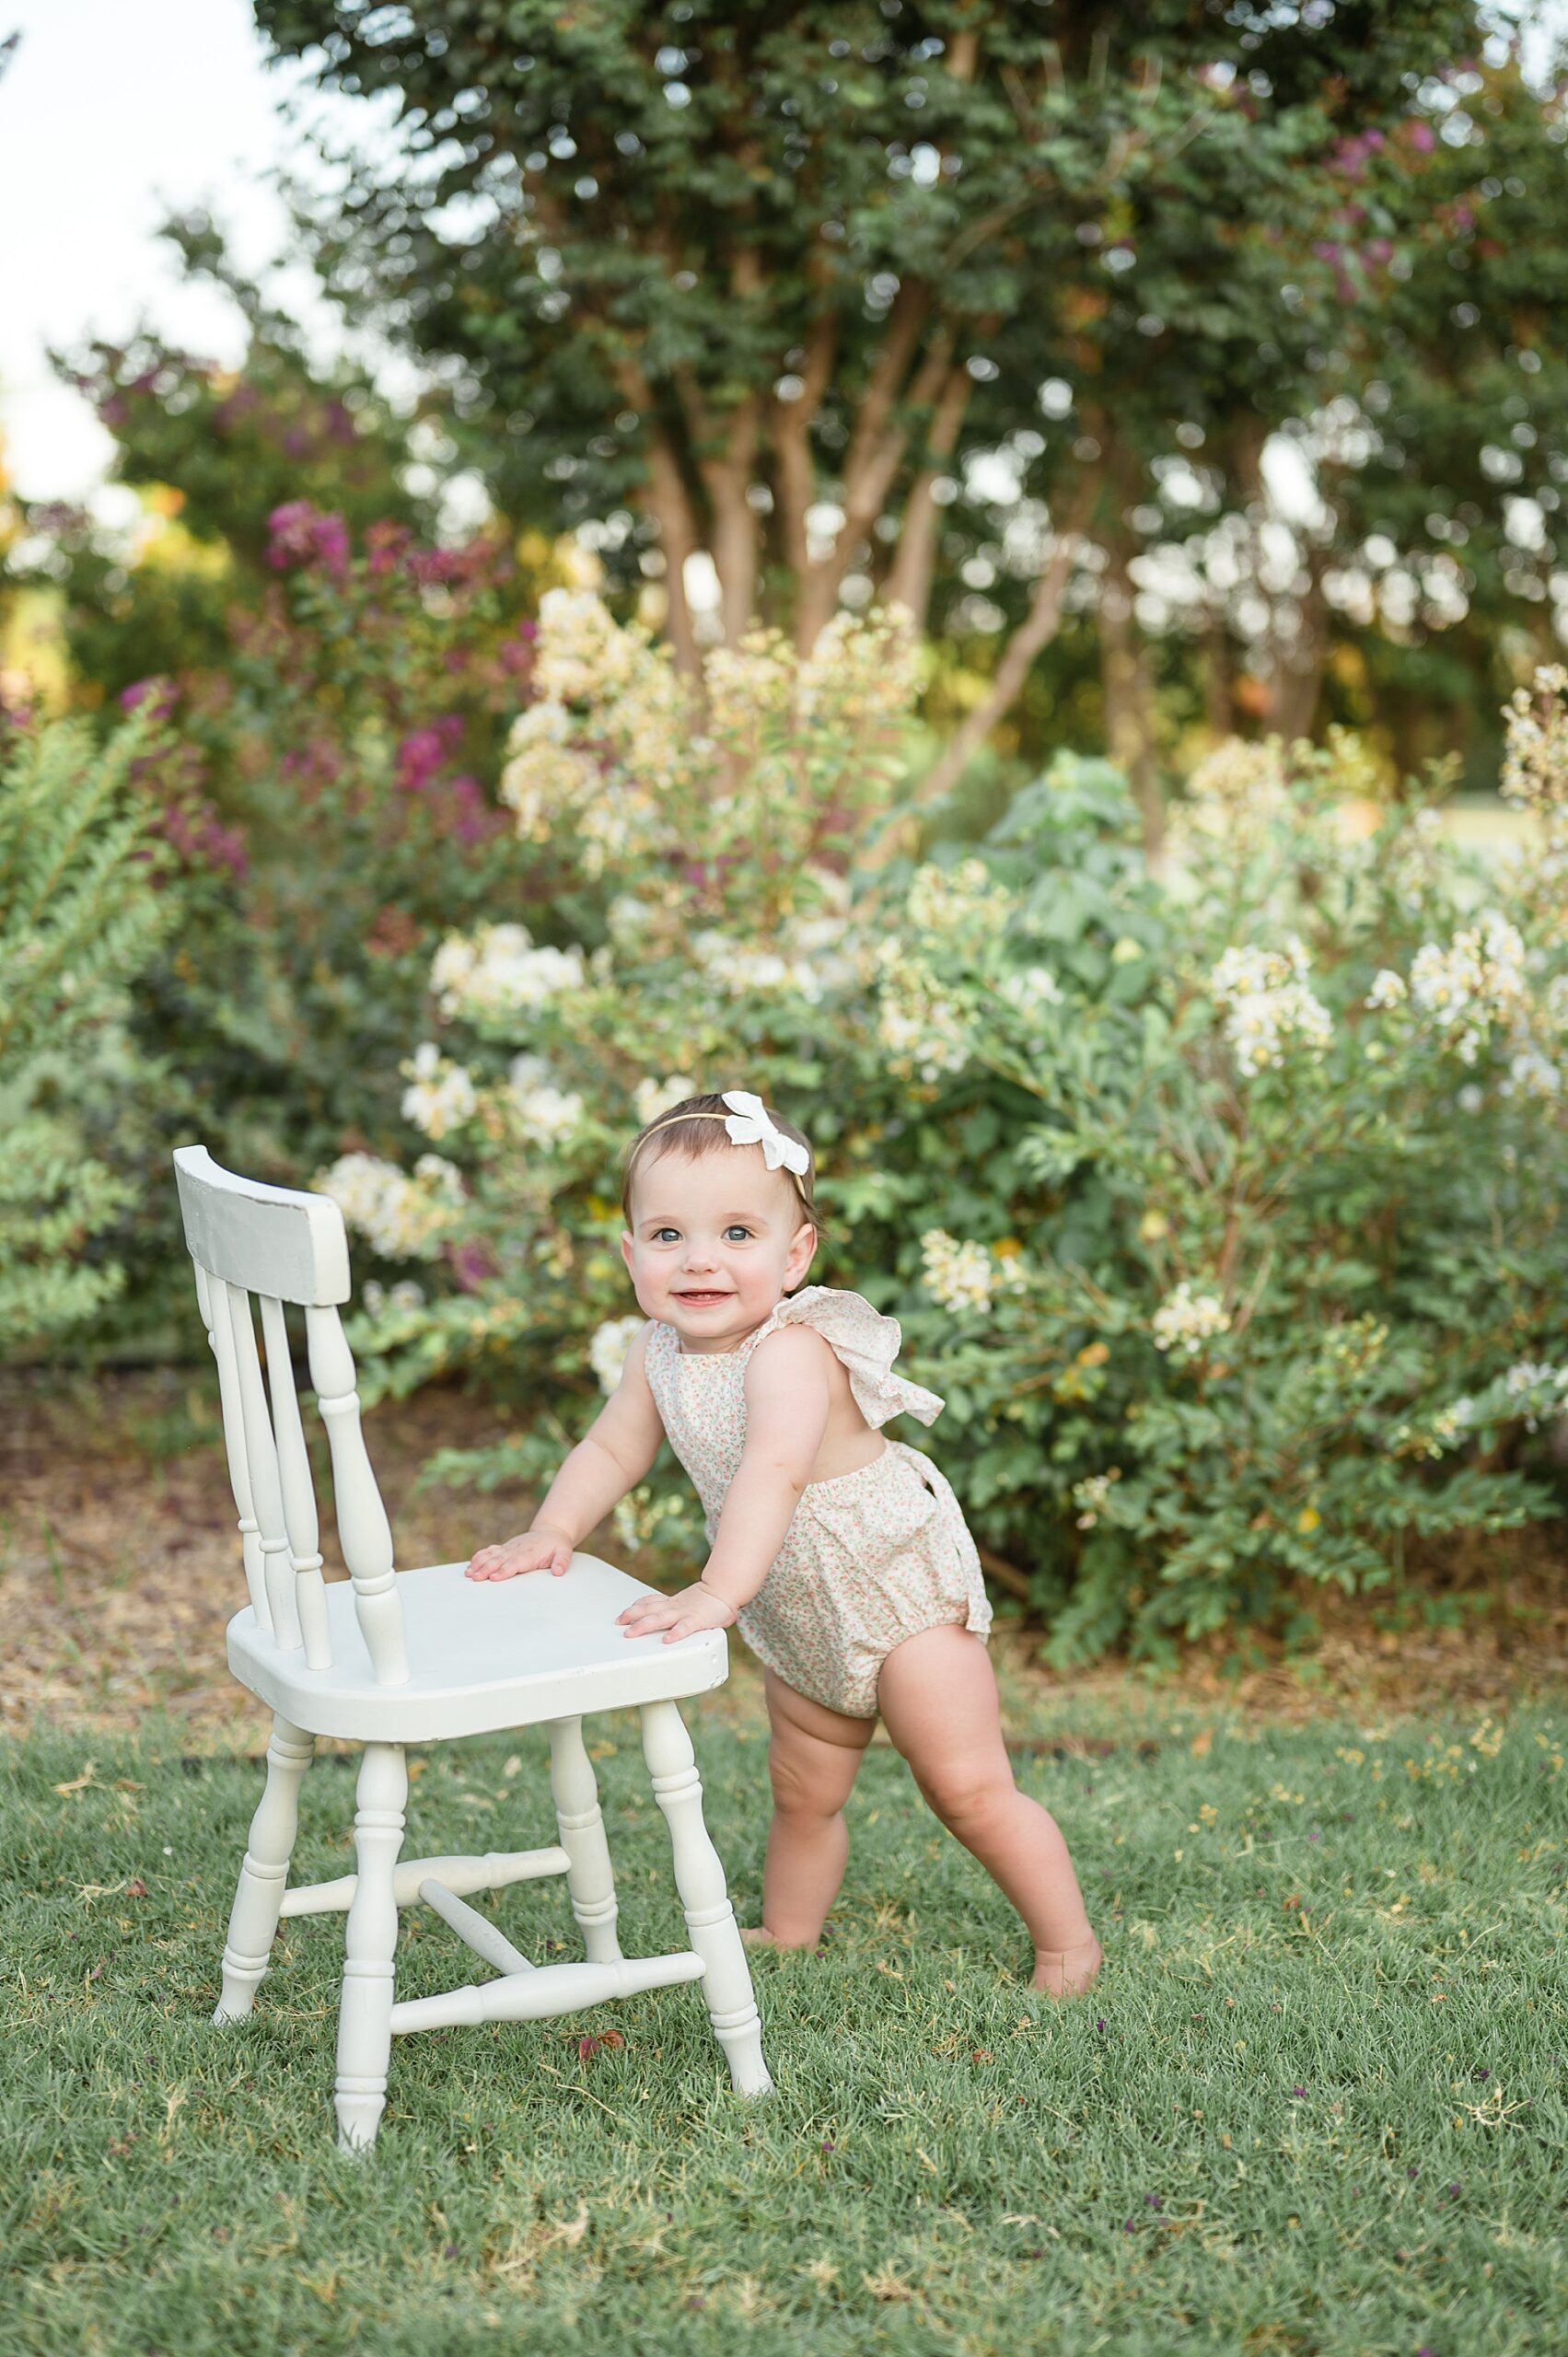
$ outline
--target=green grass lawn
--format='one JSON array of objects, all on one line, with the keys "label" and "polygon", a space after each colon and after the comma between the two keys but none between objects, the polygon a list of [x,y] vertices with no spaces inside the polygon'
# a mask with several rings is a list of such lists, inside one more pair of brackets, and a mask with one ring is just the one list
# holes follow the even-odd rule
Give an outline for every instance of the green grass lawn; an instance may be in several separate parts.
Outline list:
[{"label": "green grass lawn", "polygon": [[[254,1762],[180,1753],[180,1736],[40,1738],[5,1752],[5,2047],[0,2108],[4,2351],[284,2357],[284,2352],[658,2351],[1131,2352],[1204,2349],[1460,2357],[1568,2349],[1563,2269],[1567,1718],[1521,1707],[1504,1721],[1265,1729],[1155,1703],[1138,1719],[1016,1704],[1019,1775],[1067,1829],[1109,1960],[1091,1997],[1062,2007],[1029,1994],[1020,1927],[987,1879],[926,1815],[895,1755],[874,1748],[852,1805],[852,1866],[823,1956],[755,1959],[775,2096],[749,2106],[731,2097],[695,1990],[668,1990],[577,2021],[448,2032],[398,2042],[379,2147],[357,2165],[335,2154],[330,2106],[341,1917],[287,1926],[249,2026],[210,2026],[230,1887],[260,1778]],[[552,1839],[541,1742],[533,1736],[421,1755],[410,1832],[422,1853]],[[600,1772],[630,1948],[681,1945],[664,1835],[628,1721],[601,1722]],[[766,1809],[761,1733],[731,1693],[691,1713],[713,1827],[744,1920],[755,1920]],[[296,1872],[309,1879],[344,1870],[353,1762],[330,1755],[307,1778]],[[576,1951],[563,1885],[551,1882],[481,1902],[540,1961]],[[432,1915],[405,1917],[400,1991],[417,1994],[483,1971]],[[580,2052],[584,2033],[615,2026],[625,2043]],[[1052,1749],[1064,1724],[1099,1748]]]}]

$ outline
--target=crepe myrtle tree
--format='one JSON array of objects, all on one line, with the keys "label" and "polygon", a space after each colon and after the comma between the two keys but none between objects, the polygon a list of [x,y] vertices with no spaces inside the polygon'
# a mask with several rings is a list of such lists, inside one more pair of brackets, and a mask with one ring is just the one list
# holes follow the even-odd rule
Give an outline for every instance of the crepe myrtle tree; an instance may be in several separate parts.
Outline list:
[{"label": "crepe myrtle tree", "polygon": [[[376,137],[343,157],[343,194],[300,207],[329,285],[352,307],[460,374],[459,404],[500,506],[513,514],[552,493],[559,525],[599,521],[612,582],[663,577],[668,634],[683,665],[697,659],[685,561],[703,550],[717,570],[720,628],[734,642],[761,611],[809,644],[840,601],[898,600],[931,627],[961,626],[988,572],[993,576],[992,684],[928,784],[938,790],[1016,697],[1035,657],[1060,629],[1075,557],[1093,552],[1112,737],[1140,705],[1132,564],[1158,517],[1153,468],[1191,447],[1219,453],[1227,483],[1253,479],[1263,442],[1369,365],[1378,303],[1427,216],[1424,89],[1480,49],[1486,31],[1472,0],[1310,0],[1303,7],[1163,0],[1132,12],[1098,0],[824,0],[560,8],[539,0],[258,0],[257,19],[275,55],[306,61],[325,87],[390,102]],[[974,485],[981,456],[1003,467],[1003,528]],[[1346,264],[1344,212],[1358,203],[1366,235]]]}]

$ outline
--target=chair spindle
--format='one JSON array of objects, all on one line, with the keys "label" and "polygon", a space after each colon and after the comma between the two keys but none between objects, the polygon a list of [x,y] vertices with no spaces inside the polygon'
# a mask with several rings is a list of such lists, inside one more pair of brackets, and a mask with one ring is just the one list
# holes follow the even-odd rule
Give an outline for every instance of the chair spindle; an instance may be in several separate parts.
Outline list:
[{"label": "chair spindle", "polygon": [[226,1285],[195,1263],[198,1295],[217,1367],[224,1433],[231,1488],[237,1508],[247,1585],[258,1628],[273,1631],[273,1620],[264,1577],[259,1525],[254,1510],[247,1457],[233,1331],[229,1318]]},{"label": "chair spindle", "polygon": [[336,1308],[307,1306],[305,1313],[311,1375],[329,1439],[340,1543],[354,1584],[356,1616],[377,1685],[407,1684],[409,1669],[401,1606],[396,1589],[389,1525],[364,1443],[354,1363]]},{"label": "chair spindle", "polygon": [[269,1414],[258,1351],[250,1293],[235,1285],[226,1288],[253,1503],[259,1525],[266,1590],[278,1644],[288,1650],[299,1648],[302,1639],[274,1437]]},{"label": "chair spindle", "polygon": [[295,1578],[296,1602],[308,1666],[319,1671],[331,1667],[332,1658],[319,1540],[319,1522],[313,1480],[302,1426],[283,1304],[276,1296],[262,1295],[260,1299],[285,1520]]}]

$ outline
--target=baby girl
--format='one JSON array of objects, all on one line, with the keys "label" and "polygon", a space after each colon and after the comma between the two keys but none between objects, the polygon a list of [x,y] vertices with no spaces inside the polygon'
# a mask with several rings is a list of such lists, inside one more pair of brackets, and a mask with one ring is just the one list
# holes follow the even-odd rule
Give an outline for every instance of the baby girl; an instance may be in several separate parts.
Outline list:
[{"label": "baby girl", "polygon": [[1087,1990],[1102,1962],[1065,1842],[1050,1813],[1015,1786],[1002,1733],[997,1689],[985,1642],[992,1618],[975,1548],[952,1490],[929,1459],[879,1430],[900,1411],[931,1424],[943,1400],[892,1371],[900,1329],[856,1293],[802,1285],[821,1232],[808,1141],[747,1091],[690,1097],[640,1132],[625,1160],[623,1256],[646,1324],[632,1341],[620,1387],[559,1471],[528,1533],[475,1554],[468,1576],[494,1580],[546,1568],[559,1576],[587,1533],[646,1476],[666,1436],[703,1499],[710,1552],[699,1580],[672,1596],[645,1596],[620,1616],[629,1637],[664,1631],[666,1642],[734,1623],[765,1668],[773,1811],[767,1849],[761,1925],[749,1940],[786,1948],[815,1947],[846,1867],[845,1804],[878,1715],[938,1817],[981,1863],[1018,1910],[1035,1945],[1034,1987],[1061,1997]]}]

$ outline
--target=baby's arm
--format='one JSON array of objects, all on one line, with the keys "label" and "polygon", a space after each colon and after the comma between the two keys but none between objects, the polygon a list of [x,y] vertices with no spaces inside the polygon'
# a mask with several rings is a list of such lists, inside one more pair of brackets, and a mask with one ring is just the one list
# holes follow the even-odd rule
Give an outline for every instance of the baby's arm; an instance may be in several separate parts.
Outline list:
[{"label": "baby's arm", "polygon": [[727,1626],[761,1586],[784,1540],[802,1491],[807,1484],[826,1430],[830,1402],[829,1376],[831,1350],[822,1336],[805,1327],[779,1329],[756,1350],[745,1372],[747,1438],[741,1460],[727,1493],[707,1564],[699,1582],[669,1597],[641,1597],[618,1617],[633,1637],[665,1629],[667,1643],[701,1629]]},{"label": "baby's arm", "polygon": [[582,1539],[648,1473],[665,1434],[643,1366],[649,1329],[645,1324],[630,1345],[621,1383],[583,1439],[566,1457],[527,1532],[505,1542],[478,1550],[467,1568],[467,1577],[478,1580],[501,1580],[546,1567],[557,1577],[568,1570],[572,1554]]}]

